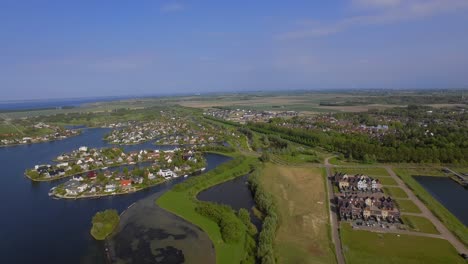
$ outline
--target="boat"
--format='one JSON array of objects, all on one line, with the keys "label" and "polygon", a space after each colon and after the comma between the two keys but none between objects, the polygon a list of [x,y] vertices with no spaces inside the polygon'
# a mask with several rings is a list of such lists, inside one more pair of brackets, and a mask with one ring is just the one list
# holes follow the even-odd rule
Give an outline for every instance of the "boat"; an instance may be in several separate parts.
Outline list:
[{"label": "boat", "polygon": [[57,187],[52,187],[54,188],[51,188],[48,194],[50,196],[54,196],[54,191],[56,188]]},{"label": "boat", "polygon": [[183,176],[185,177],[184,178],[188,177],[188,174],[187,174]]},{"label": "boat", "polygon": [[108,168],[109,167],[105,167],[101,168],[101,170],[107,170]]},{"label": "boat", "polygon": [[201,168],[201,171],[205,171],[207,169],[205,168]]}]

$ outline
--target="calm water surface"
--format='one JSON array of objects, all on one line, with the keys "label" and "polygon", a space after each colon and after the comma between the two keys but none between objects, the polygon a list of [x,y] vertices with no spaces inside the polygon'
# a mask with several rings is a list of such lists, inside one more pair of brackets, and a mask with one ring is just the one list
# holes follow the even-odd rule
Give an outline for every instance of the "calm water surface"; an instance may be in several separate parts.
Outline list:
[{"label": "calm water surface", "polygon": [[199,200],[206,201],[214,202],[228,205],[237,211],[238,209],[244,208],[248,210],[250,214],[252,223],[256,226],[259,231],[261,230],[261,226],[262,222],[253,214],[252,209],[255,205],[254,199],[247,183],[248,177],[250,175],[246,175],[212,187],[204,191],[199,193],[197,197]]},{"label": "calm water surface", "polygon": [[[166,190],[179,181],[183,181],[183,178],[133,194],[95,199],[67,200],[54,200],[47,195],[50,188],[55,186],[67,179],[50,182],[33,183],[23,175],[24,170],[40,163],[50,163],[52,159],[62,153],[71,151],[83,145],[91,147],[104,147],[109,146],[102,138],[110,129],[85,129],[81,135],[64,140],[37,144],[0,148],[1,179],[3,183],[0,193],[1,206],[0,231],[0,263],[102,263],[104,244],[96,241],[89,235],[92,216],[98,211],[113,208],[121,212],[133,203],[154,193]],[[212,168],[225,161],[226,157],[207,153],[207,170]],[[124,147],[126,151],[146,148],[151,149],[172,149],[172,146],[156,146],[149,142],[144,144]]]},{"label": "calm water surface", "polygon": [[468,225],[468,190],[464,188],[459,184],[447,177],[418,176],[413,177],[435,198],[441,203],[453,214],[466,226]]}]

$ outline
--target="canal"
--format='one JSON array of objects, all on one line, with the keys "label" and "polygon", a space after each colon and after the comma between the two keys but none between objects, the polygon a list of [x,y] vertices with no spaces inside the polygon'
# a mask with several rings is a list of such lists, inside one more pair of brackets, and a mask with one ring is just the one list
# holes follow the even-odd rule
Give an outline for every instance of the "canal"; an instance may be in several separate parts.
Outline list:
[{"label": "canal", "polygon": [[[183,181],[183,177],[155,187],[128,195],[101,198],[97,199],[65,200],[54,200],[47,195],[49,189],[68,179],[49,182],[32,182],[23,175],[25,169],[32,167],[37,164],[50,163],[52,159],[62,153],[71,151],[83,145],[91,147],[104,147],[111,146],[101,139],[110,129],[84,129],[81,135],[63,140],[36,144],[0,148],[0,158],[2,187],[0,191],[1,207],[2,216],[0,220],[0,263],[98,263],[102,260],[104,249],[104,243],[95,241],[89,234],[92,216],[98,211],[113,208],[121,212],[137,201],[168,189],[178,182]],[[172,146],[155,146],[151,141],[140,145],[124,146],[125,151],[143,149],[172,149]],[[207,154],[207,170],[211,169],[226,161],[226,157],[213,154]]]},{"label": "canal", "polygon": [[415,179],[436,199],[442,204],[454,215],[466,226],[468,225],[468,204],[465,202],[468,201],[468,190],[464,188],[459,184],[447,177],[421,176],[414,176],[414,180]]}]

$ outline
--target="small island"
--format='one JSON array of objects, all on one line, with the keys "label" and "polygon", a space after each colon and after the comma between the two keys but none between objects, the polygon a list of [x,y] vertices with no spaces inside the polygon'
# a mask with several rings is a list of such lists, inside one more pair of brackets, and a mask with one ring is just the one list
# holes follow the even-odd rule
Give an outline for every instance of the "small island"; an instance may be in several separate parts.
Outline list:
[{"label": "small island", "polygon": [[111,234],[118,225],[120,221],[120,217],[116,209],[108,209],[102,212],[97,212],[92,219],[92,227],[90,232],[93,237],[97,240],[105,240],[107,236]]}]

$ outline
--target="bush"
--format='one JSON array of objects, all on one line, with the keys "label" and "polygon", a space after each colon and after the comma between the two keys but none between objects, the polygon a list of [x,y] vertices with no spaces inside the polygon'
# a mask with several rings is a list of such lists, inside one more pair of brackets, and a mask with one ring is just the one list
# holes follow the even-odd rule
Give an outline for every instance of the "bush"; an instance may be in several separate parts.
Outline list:
[{"label": "bush", "polygon": [[238,218],[236,216],[233,209],[228,206],[214,203],[210,202],[199,202],[196,208],[195,207],[196,212],[211,219],[217,223],[221,230],[221,234],[224,242],[229,243],[234,243],[239,241],[244,233],[240,231],[244,229],[242,221]]},{"label": "bush", "polygon": [[255,225],[252,224],[249,212],[246,209],[242,208],[238,211],[238,217],[245,226],[250,235],[252,236],[256,235],[258,231]]}]

